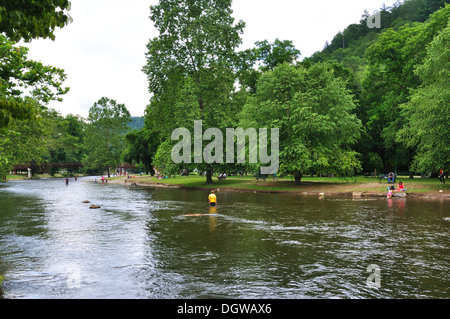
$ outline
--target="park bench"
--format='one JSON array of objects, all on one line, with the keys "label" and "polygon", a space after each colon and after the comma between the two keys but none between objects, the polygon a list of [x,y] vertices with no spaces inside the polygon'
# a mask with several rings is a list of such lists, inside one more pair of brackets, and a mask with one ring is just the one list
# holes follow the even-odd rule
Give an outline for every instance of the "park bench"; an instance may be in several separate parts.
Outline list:
[{"label": "park bench", "polygon": [[264,174],[259,174],[256,176],[256,180],[259,181],[261,178],[264,182],[265,181],[268,175]]}]

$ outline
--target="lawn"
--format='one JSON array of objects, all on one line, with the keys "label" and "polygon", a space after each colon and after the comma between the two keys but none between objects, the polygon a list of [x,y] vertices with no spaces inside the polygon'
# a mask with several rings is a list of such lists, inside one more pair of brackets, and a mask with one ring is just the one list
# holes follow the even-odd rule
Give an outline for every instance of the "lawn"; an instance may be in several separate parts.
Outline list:
[{"label": "lawn", "polygon": [[[369,178],[362,176],[349,177],[345,178],[333,177],[304,176],[300,184],[294,184],[292,176],[282,177],[275,180],[270,176],[264,181],[257,181],[253,175],[242,176],[238,175],[232,176],[228,176],[225,180],[219,181],[216,176],[213,179],[214,185],[206,185],[206,177],[195,174],[191,174],[188,176],[182,176],[178,175],[171,178],[159,179],[153,176],[147,175],[140,176],[135,174],[133,178],[126,181],[130,184],[134,182],[141,184],[157,184],[171,186],[181,186],[189,188],[216,189],[231,189],[248,190],[272,192],[298,192],[306,194],[316,194],[320,193],[331,194],[349,194],[355,192],[361,192],[367,194],[374,194],[381,195],[386,194],[389,185],[386,180],[379,181],[377,178]],[[444,185],[436,178],[421,178],[418,176],[412,179],[407,176],[398,176],[394,185],[396,187],[401,180],[410,194],[424,195],[429,194],[438,194],[446,197],[450,197],[450,182]],[[6,180],[26,179],[26,175],[8,175]],[[111,177],[109,180],[114,183],[121,183],[124,178],[122,175],[118,177]],[[42,176],[34,176],[33,179],[48,177],[46,174]]]},{"label": "lawn", "polygon": [[[269,177],[264,181],[256,181],[256,178],[250,175],[244,176],[229,176],[226,180],[220,181],[214,176],[214,185],[206,185],[206,177],[193,174],[186,176],[176,176],[171,178],[161,179],[147,175],[143,176],[138,176],[134,179],[129,180],[130,183],[135,182],[142,184],[180,185],[191,188],[203,188],[207,189],[218,188],[228,188],[250,190],[275,191],[291,191],[309,193],[342,193],[355,192],[378,193],[386,193],[388,185],[386,180],[382,180],[381,182],[377,179],[360,176],[344,178],[334,177],[318,177],[304,176],[300,184],[294,184],[293,180],[290,176],[276,179]],[[438,179],[422,178],[417,178],[411,179],[407,176],[399,176],[396,181],[395,187],[397,187],[397,182],[402,181],[409,193],[439,193],[440,189],[444,193],[450,194],[450,188],[449,183],[442,185]]]}]

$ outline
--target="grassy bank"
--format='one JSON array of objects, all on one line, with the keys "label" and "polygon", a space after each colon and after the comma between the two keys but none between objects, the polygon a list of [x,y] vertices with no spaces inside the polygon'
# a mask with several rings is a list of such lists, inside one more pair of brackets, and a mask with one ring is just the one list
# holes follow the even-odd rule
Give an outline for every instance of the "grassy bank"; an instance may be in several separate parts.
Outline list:
[{"label": "grassy bank", "polygon": [[[353,195],[353,193],[361,193],[362,196],[384,196],[389,185],[386,180],[379,181],[378,179],[368,178],[361,176],[347,178],[327,177],[315,177],[305,176],[300,184],[294,184],[292,177],[285,177],[274,180],[270,177],[263,181],[256,181],[256,178],[252,176],[231,176],[220,182],[215,176],[213,185],[206,185],[204,176],[194,175],[187,176],[175,176],[174,178],[160,179],[150,176],[137,176],[127,181],[128,186],[134,183],[141,185],[145,185],[182,187],[200,189],[224,189],[249,191],[284,192],[297,192],[305,194],[316,194],[323,193],[326,195]],[[435,197],[450,198],[450,182],[444,185],[437,179],[419,178],[410,179],[406,176],[399,176],[394,184],[397,188],[397,182],[402,181],[409,194],[420,197]],[[111,178],[112,182],[125,182],[123,177]]]}]

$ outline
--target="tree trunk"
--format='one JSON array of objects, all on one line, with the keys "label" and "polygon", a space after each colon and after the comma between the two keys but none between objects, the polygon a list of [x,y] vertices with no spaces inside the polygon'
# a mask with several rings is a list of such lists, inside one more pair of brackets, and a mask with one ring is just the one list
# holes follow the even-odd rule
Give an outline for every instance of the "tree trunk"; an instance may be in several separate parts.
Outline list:
[{"label": "tree trunk", "polygon": [[294,183],[296,184],[300,184],[301,180],[303,176],[303,174],[299,172],[294,172]]},{"label": "tree trunk", "polygon": [[208,169],[206,171],[206,184],[209,185],[213,184],[212,176],[213,172],[213,168],[212,167],[208,167]]}]

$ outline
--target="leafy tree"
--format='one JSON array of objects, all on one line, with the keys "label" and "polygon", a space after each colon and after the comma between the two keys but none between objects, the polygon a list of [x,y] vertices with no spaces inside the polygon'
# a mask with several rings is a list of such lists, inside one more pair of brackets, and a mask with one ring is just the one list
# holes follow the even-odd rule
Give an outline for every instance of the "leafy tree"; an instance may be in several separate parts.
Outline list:
[{"label": "leafy tree", "polygon": [[9,38],[16,42],[22,39],[27,42],[33,39],[40,38],[48,38],[55,40],[54,31],[57,27],[62,28],[73,20],[67,13],[70,9],[70,2],[66,0],[41,0],[37,1],[31,0],[0,0],[0,33],[4,33]]},{"label": "leafy tree", "polygon": [[126,148],[124,156],[124,160],[129,163],[135,162],[143,164],[147,172],[153,174],[153,170],[152,163],[158,147],[159,138],[156,133],[145,129],[138,130],[133,130],[125,135],[126,144]]},{"label": "leafy tree", "polygon": [[180,167],[178,164],[174,163],[171,157],[171,153],[172,149],[176,143],[168,139],[160,144],[154,157],[153,163],[159,172],[163,175],[168,176],[176,174],[179,171]]},{"label": "leafy tree", "polygon": [[412,165],[412,170],[422,172],[436,172],[441,168],[448,171],[450,167],[450,130],[449,125],[450,115],[450,22],[429,45],[424,63],[416,67],[415,73],[422,81],[420,87],[413,91],[409,101],[402,105],[402,112],[407,124],[397,134],[398,140],[416,151]]},{"label": "leafy tree", "polygon": [[[43,65],[39,62],[35,62],[27,59],[28,48],[13,46],[16,42],[23,40],[27,42],[37,38],[55,38],[54,31],[56,27],[62,27],[71,22],[71,18],[67,13],[70,9],[70,2],[66,0],[44,0],[40,1],[28,0],[18,1],[0,0],[0,128],[6,126],[13,119],[31,119],[34,114],[30,103],[26,104],[22,96],[24,89],[31,90],[31,96],[45,103],[54,99],[59,99],[58,96],[67,93],[68,89],[60,87],[66,76],[63,70]],[[53,87],[57,92],[52,91]]]},{"label": "leafy tree", "polygon": [[102,96],[89,110],[88,123],[86,126],[85,144],[87,155],[83,162],[85,167],[98,168],[102,168],[107,169],[109,178],[111,169],[118,165],[121,160],[124,148],[124,136],[129,129],[128,124],[131,119],[130,114],[124,104],[119,104],[114,100]]},{"label": "leafy tree", "polygon": [[[81,162],[84,154],[84,146],[83,142],[84,134],[84,122],[79,117],[70,114],[65,117],[62,116],[55,111],[49,111],[49,121],[47,125],[49,129],[49,133],[46,137],[48,154],[46,161],[50,163],[64,163]],[[53,175],[57,172],[58,168],[52,167],[50,173]],[[74,172],[72,167],[66,167],[70,175]]]},{"label": "leafy tree", "polygon": [[277,66],[284,63],[292,63],[296,61],[296,59],[300,57],[300,51],[296,49],[291,40],[286,40],[282,41],[277,38],[271,45],[267,40],[262,41],[258,41],[255,43],[256,45],[255,53],[258,60],[262,62],[261,69],[262,71],[273,70]]},{"label": "leafy tree", "polygon": [[1,174],[4,176],[11,168],[13,164],[30,163],[40,164],[46,161],[48,153],[49,137],[51,134],[51,117],[46,108],[39,108],[36,101],[30,99],[26,103],[33,104],[37,111],[38,120],[28,121],[30,120],[13,120],[7,128],[0,129],[0,159],[2,170]]},{"label": "leafy tree", "polygon": [[[232,96],[236,76],[233,71],[237,60],[235,50],[241,43],[240,35],[245,24],[240,21],[236,24],[232,15],[231,0],[201,0],[197,1],[187,0],[178,1],[172,0],[161,0],[157,6],[151,6],[151,18],[160,34],[148,43],[147,63],[143,70],[147,75],[149,83],[149,91],[154,94],[146,111],[147,120],[152,130],[160,132],[163,139],[170,139],[170,135],[173,129],[180,127],[193,128],[193,120],[202,120],[204,129],[211,127],[225,128],[230,126],[236,113],[232,113]],[[212,183],[213,165],[203,162],[198,164],[199,168],[207,170],[207,183]]]},{"label": "leafy tree", "polygon": [[300,182],[304,173],[332,171],[344,175],[349,174],[360,169],[360,164],[350,146],[356,142],[359,136],[361,127],[360,121],[351,112],[355,106],[352,99],[342,80],[335,77],[329,67],[323,64],[316,64],[307,69],[287,64],[282,64],[270,72],[264,73],[258,83],[256,95],[250,98],[240,115],[242,119],[242,127],[275,127],[280,129],[280,173],[293,174],[296,183]]},{"label": "leafy tree", "polygon": [[13,119],[31,119],[36,110],[33,107],[33,103],[27,103],[28,99],[24,99],[25,96],[29,96],[35,100],[45,104],[53,100],[61,101],[61,96],[67,93],[69,89],[62,86],[63,82],[67,77],[63,70],[28,59],[28,48],[15,46],[14,43],[2,35],[0,35],[0,127],[5,127]]},{"label": "leafy tree", "polygon": [[252,93],[255,93],[256,88],[256,84],[263,71],[273,70],[278,65],[285,63],[294,63],[300,56],[300,51],[296,49],[291,40],[284,40],[282,41],[277,38],[274,43],[270,43],[266,40],[262,41],[257,41],[254,48],[238,52],[237,57],[237,74],[241,85],[247,90]]}]

